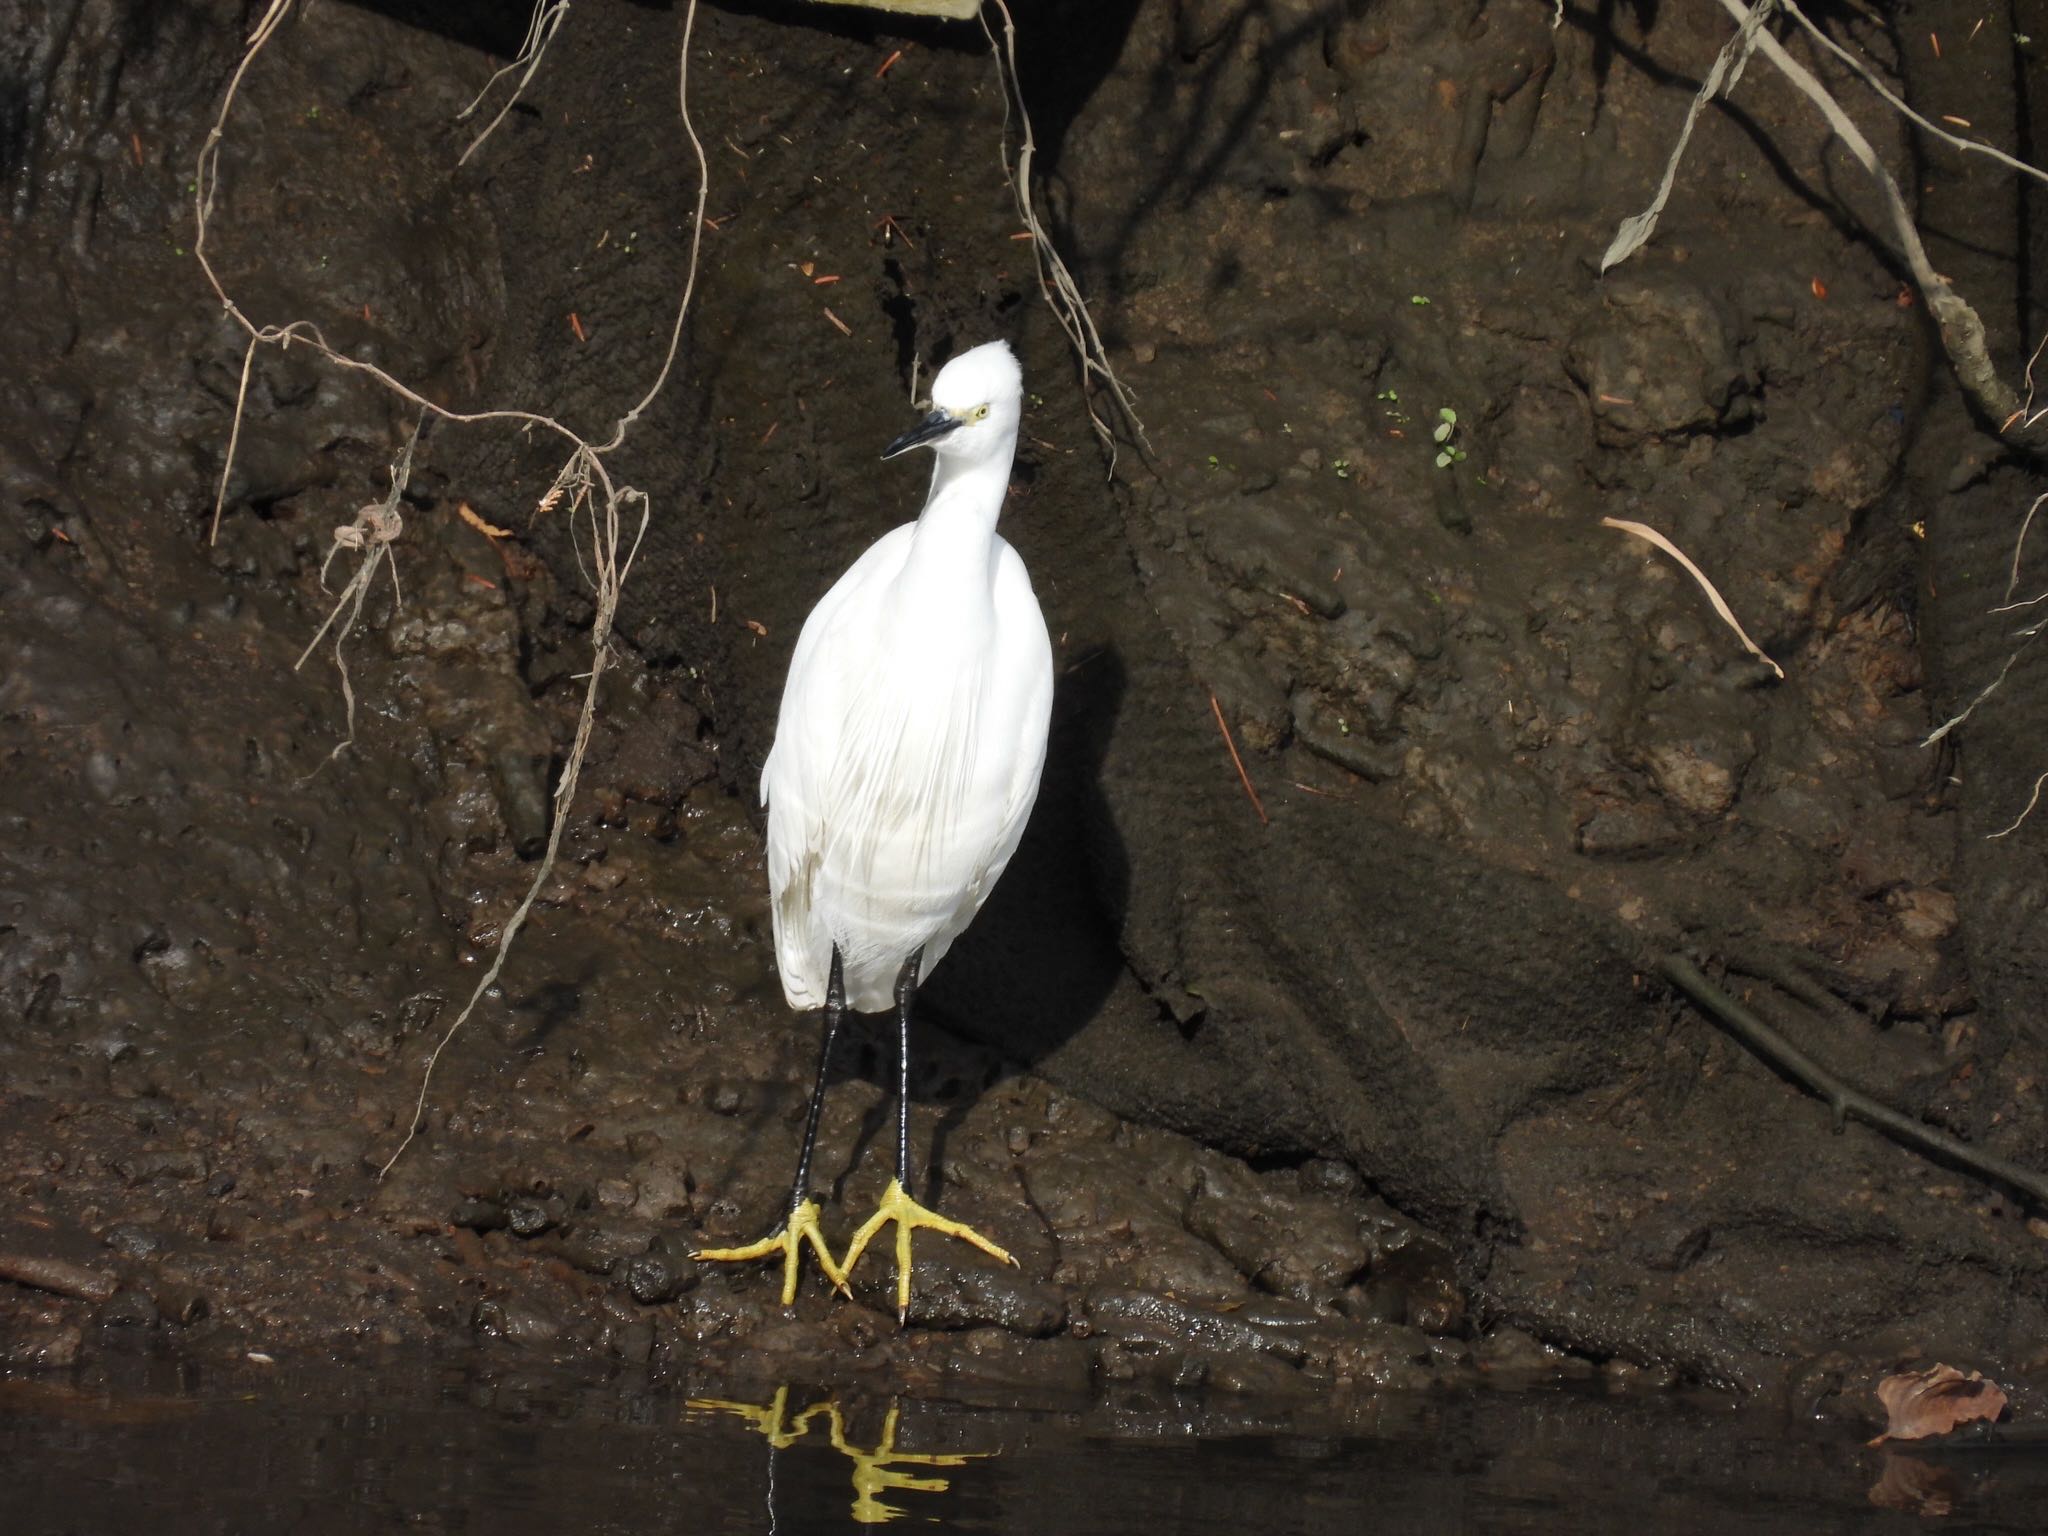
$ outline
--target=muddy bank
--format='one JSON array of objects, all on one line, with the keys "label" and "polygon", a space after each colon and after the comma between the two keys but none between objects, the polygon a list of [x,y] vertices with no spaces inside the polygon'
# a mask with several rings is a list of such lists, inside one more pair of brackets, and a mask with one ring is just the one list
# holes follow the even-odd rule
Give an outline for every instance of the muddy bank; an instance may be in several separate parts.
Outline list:
[{"label": "muddy bank", "polygon": [[[334,530],[376,499],[413,414],[297,350],[258,353],[218,542],[208,539],[243,353],[191,266],[183,190],[248,16],[96,7],[8,38],[5,66],[36,106],[11,133],[5,382],[7,835],[0,851],[0,1144],[17,1202],[0,1247],[11,1358],[54,1365],[132,1339],[197,1351],[485,1341],[713,1370],[803,1356],[814,1380],[1178,1383],[1274,1393],[1568,1373],[1828,1391],[1917,1354],[2035,1373],[2048,1252],[2037,1212],[1829,1115],[1661,990],[1654,962],[1691,953],[1812,1054],[1906,1112],[2019,1163],[2048,1164],[2029,953],[2038,842],[1983,843],[2022,786],[2028,675],[1938,752],[1917,743],[1997,668],[1983,601],[2029,493],[1957,404],[1838,149],[1766,70],[1703,122],[1658,242],[1603,281],[1592,270],[1616,220],[1640,206],[1722,27],[1704,12],[1549,28],[1547,7],[1046,7],[1019,20],[1051,205],[1149,432],[1108,478],[1000,179],[1001,100],[977,36],[793,9],[701,13],[690,95],[713,175],[703,266],[682,369],[613,466],[654,500],[581,797],[506,982],[443,1058],[422,1138],[381,1184],[434,1041],[464,1001],[534,868],[588,665],[589,600],[568,524],[536,510],[557,460],[529,435],[431,427],[417,452],[395,564],[348,646],[354,741],[330,654],[310,656]],[[1038,816],[985,916],[933,978],[914,1122],[943,1202],[1019,1254],[1015,1273],[921,1249],[917,1326],[899,1331],[871,1270],[851,1304],[686,1258],[771,1221],[800,1129],[814,1026],[786,1017],[769,963],[753,790],[790,644],[811,601],[922,489],[872,457],[905,420],[912,365],[996,333],[1027,356],[1033,405],[1006,530],[1031,565],[1059,650],[1054,742]],[[523,100],[467,168],[459,111],[518,42],[498,21],[335,7],[293,22],[251,75],[225,158],[212,250],[259,324],[297,318],[462,409],[517,402],[602,438],[661,362],[697,184],[673,120],[677,15],[579,6]],[[880,1189],[886,1118],[874,1035],[841,1057],[820,1151],[847,1226]],[[1983,196],[1952,270],[2018,346],[2017,229]],[[1931,77],[1876,30],[1854,39],[1931,101],[2012,97],[2010,36]],[[1600,518],[1654,523],[1711,572],[1785,682],[1743,653],[1672,564]],[[1221,711],[1261,800],[1255,811],[1216,730]]]}]

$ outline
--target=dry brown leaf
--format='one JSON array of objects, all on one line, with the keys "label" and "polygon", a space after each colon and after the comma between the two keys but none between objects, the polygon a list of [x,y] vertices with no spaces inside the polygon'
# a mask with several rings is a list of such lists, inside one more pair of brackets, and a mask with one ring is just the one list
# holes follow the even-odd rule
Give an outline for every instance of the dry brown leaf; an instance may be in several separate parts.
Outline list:
[{"label": "dry brown leaf", "polygon": [[1951,1365],[1937,1364],[1919,1372],[1903,1372],[1880,1381],[1875,1392],[1888,1413],[1887,1429],[1870,1443],[1874,1445],[1890,1440],[1912,1440],[1945,1434],[1968,1422],[1997,1420],[2007,1407],[2007,1395],[1997,1384],[1972,1371],[1967,1377]]},{"label": "dry brown leaf", "polygon": [[512,530],[496,526],[485,519],[465,501],[458,504],[458,514],[465,523],[492,539],[503,539],[511,536]]}]

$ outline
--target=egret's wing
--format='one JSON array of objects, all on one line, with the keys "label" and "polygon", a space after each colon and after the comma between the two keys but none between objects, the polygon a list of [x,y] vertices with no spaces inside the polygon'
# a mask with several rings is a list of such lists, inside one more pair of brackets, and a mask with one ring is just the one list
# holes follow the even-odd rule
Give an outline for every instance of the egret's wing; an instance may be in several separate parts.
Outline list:
[{"label": "egret's wing", "polygon": [[778,966],[790,1005],[798,1009],[823,1005],[833,941],[816,908],[816,887],[824,853],[825,830],[834,817],[832,768],[841,755],[848,719],[844,706],[850,675],[874,664],[871,649],[881,594],[905,560],[914,526],[905,524],[880,538],[841,577],[808,615],[793,655],[781,703],[775,740],[762,771],[761,796],[768,809],[767,861]]},{"label": "egret's wing", "polygon": [[998,540],[992,622],[960,632],[895,624],[893,581],[908,553],[911,528],[890,534],[847,573],[805,624],[792,664],[763,786],[769,806],[769,868],[779,964],[792,1006],[821,1004],[835,941],[844,959],[848,1001],[855,1009],[887,1007],[896,969],[907,955],[923,946],[927,973],[969,922],[1020,842],[1042,771],[1052,688],[1051,647],[1021,559]]},{"label": "egret's wing", "polygon": [[1053,666],[1050,639],[1025,566],[1012,547],[998,537],[995,597],[997,637],[997,672],[1014,704],[1001,728],[1014,744],[1013,770],[1003,811],[1000,837],[974,883],[974,902],[976,909],[1003,872],[1019,844],[1038,792],[1046,754],[1053,689]]},{"label": "egret's wing", "polygon": [[927,975],[971,922],[1018,848],[1037,795],[1045,759],[1053,689],[1052,652],[1044,622],[1023,563],[1007,544],[997,539],[994,642],[985,686],[981,691],[976,751],[984,762],[1007,769],[994,786],[982,779],[984,790],[1000,788],[997,814],[984,823],[974,866],[957,891],[953,908],[936,928],[925,950]]}]

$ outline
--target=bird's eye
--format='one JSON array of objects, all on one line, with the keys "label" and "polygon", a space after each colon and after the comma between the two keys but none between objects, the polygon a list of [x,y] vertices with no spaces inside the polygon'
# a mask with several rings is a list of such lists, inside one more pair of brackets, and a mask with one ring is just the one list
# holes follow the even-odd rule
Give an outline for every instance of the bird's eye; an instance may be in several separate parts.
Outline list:
[{"label": "bird's eye", "polygon": [[988,417],[990,407],[986,403],[975,407],[971,414],[971,420],[978,422]]}]

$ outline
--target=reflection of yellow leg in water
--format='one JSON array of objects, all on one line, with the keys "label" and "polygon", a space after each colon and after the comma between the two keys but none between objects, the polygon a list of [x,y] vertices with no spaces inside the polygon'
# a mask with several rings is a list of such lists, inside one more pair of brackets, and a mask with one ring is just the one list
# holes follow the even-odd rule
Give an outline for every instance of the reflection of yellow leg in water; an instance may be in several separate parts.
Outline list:
[{"label": "reflection of yellow leg in water", "polygon": [[881,1496],[891,1491],[944,1493],[951,1487],[947,1479],[896,1470],[905,1467],[932,1468],[961,1466],[972,1460],[989,1458],[996,1453],[906,1453],[894,1449],[901,1408],[893,1404],[886,1414],[880,1440],[871,1451],[849,1445],[840,1408],[831,1399],[808,1406],[792,1420],[787,1415],[789,1388],[783,1385],[766,1406],[716,1399],[690,1399],[687,1408],[729,1414],[744,1420],[776,1450],[786,1449],[806,1435],[815,1419],[824,1416],[831,1446],[853,1463],[852,1482],[855,1494],[850,1516],[857,1524],[883,1524],[909,1513],[904,1508],[885,1502]]},{"label": "reflection of yellow leg in water", "polygon": [[778,1450],[787,1448],[807,1433],[809,1411],[798,1419],[793,1427],[787,1427],[785,1419],[789,1389],[787,1385],[779,1387],[771,1402],[765,1406],[720,1399],[688,1399],[685,1407],[694,1410],[730,1414],[744,1420],[767,1439],[771,1447]]},{"label": "reflection of yellow leg in water", "polygon": [[951,1487],[948,1479],[914,1475],[892,1469],[899,1467],[958,1467],[973,1459],[982,1459],[990,1453],[900,1453],[893,1449],[900,1409],[893,1404],[887,1412],[880,1441],[874,1449],[864,1451],[848,1445],[838,1405],[829,1401],[809,1408],[797,1420],[801,1432],[820,1411],[827,1415],[829,1439],[834,1448],[854,1463],[852,1481],[856,1496],[850,1512],[853,1521],[866,1525],[886,1523],[909,1512],[901,1507],[884,1502],[880,1495],[889,1491],[922,1492],[945,1492]]},{"label": "reflection of yellow leg in water", "polygon": [[821,1270],[839,1291],[847,1293],[846,1272],[833,1258],[819,1228],[819,1209],[815,1201],[804,1199],[793,1208],[785,1225],[777,1232],[752,1244],[732,1248],[696,1250],[692,1256],[699,1261],[740,1261],[761,1258],[777,1252],[784,1254],[784,1280],[781,1301],[786,1306],[794,1303],[797,1287],[799,1249],[802,1242],[808,1240],[815,1252]]},{"label": "reflection of yellow leg in water", "polygon": [[897,1223],[898,1308],[900,1321],[907,1315],[911,1284],[911,1235],[914,1228],[925,1227],[968,1242],[1000,1261],[1014,1266],[1017,1262],[1009,1252],[966,1225],[943,1217],[916,1202],[905,1191],[899,1178],[891,1180],[875,1213],[856,1231],[840,1269],[841,1277],[849,1276],[867,1244],[890,1221]]}]

